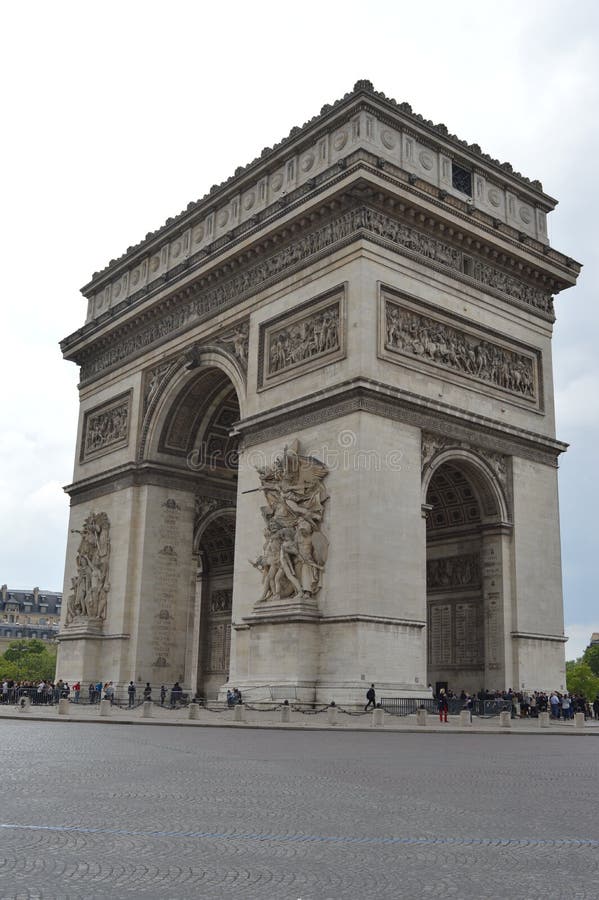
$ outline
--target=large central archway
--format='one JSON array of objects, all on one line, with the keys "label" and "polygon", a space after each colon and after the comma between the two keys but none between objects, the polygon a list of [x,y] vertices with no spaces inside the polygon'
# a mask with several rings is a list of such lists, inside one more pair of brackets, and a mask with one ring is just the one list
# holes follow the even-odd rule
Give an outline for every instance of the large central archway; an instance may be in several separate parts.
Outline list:
[{"label": "large central archway", "polygon": [[197,360],[180,359],[166,370],[166,377],[154,388],[150,398],[151,418],[144,439],[144,461],[160,466],[161,479],[180,488],[184,485],[195,511],[193,529],[188,548],[190,568],[193,574],[187,597],[178,597],[176,605],[188,608],[184,653],[185,659],[184,685],[191,693],[206,697],[216,697],[229,676],[237,489],[238,441],[233,424],[240,419],[240,384],[235,372],[216,356],[208,358],[205,354],[200,364]]}]

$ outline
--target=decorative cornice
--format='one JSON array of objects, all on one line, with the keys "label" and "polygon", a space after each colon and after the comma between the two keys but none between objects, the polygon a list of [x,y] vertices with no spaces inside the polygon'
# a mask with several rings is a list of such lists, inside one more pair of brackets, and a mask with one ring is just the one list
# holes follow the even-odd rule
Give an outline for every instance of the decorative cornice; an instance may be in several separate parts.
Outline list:
[{"label": "decorative cornice", "polygon": [[455,441],[463,441],[494,453],[521,457],[555,466],[557,458],[569,445],[539,434],[508,425],[503,422],[473,413],[465,415],[463,411],[449,404],[376,382],[370,379],[361,378],[351,380],[311,395],[305,400],[276,407],[269,412],[240,421],[236,427],[242,436],[242,448],[248,447],[357,412],[363,411],[418,427],[425,431],[438,432]]},{"label": "decorative cornice", "polygon": [[533,633],[515,632],[511,632],[511,637],[514,639],[533,640],[542,641],[564,643],[570,639],[565,635],[552,635]]},{"label": "decorative cornice", "polygon": [[[317,229],[304,233],[300,239],[290,239],[280,248],[221,280],[212,275],[173,293],[148,310],[114,328],[83,349],[70,353],[65,349],[67,356],[82,365],[82,384],[88,383],[114,368],[156,347],[178,334],[211,318],[328,254],[364,238],[424,264],[429,268],[486,292],[548,321],[553,321],[552,302],[549,290],[529,283],[470,251],[466,253],[447,236],[442,240],[372,206],[360,205],[339,214],[334,214]],[[466,257],[474,262],[471,268],[466,263]],[[208,286],[216,280],[216,287]],[[227,334],[218,339],[227,340]]]},{"label": "decorative cornice", "polygon": [[129,247],[121,257],[110,261],[106,268],[94,274],[92,283],[83,289],[91,288],[92,284],[129,257],[133,257],[143,249],[178,230],[182,230],[196,220],[202,211],[221,205],[233,190],[240,191],[247,187],[248,180],[262,169],[269,170],[285,151],[301,152],[303,143],[310,136],[312,143],[318,136],[315,132],[335,122],[339,126],[339,115],[353,106],[352,114],[360,111],[361,106],[370,106],[374,113],[387,112],[394,124],[401,123],[406,130],[412,127],[416,133],[426,135],[436,144],[441,143],[458,156],[470,157],[474,163],[478,159],[482,165],[496,171],[498,179],[512,181],[515,188],[519,185],[550,207],[555,206],[555,200],[542,193],[542,183],[537,180],[530,180],[513,169],[510,163],[502,163],[482,151],[479,145],[466,142],[451,134],[443,123],[436,124],[413,111],[411,105],[405,102],[400,103],[375,90],[371,82],[367,80],[360,80],[355,83],[353,90],[340,99],[321,108],[320,113],[299,127],[292,128],[288,136],[272,147],[266,147],[251,163],[237,168],[234,174],[219,185],[213,185],[208,193],[195,202],[190,202],[184,210],[174,217],[168,219],[164,225],[154,232],[147,233],[144,239],[137,244]]}]

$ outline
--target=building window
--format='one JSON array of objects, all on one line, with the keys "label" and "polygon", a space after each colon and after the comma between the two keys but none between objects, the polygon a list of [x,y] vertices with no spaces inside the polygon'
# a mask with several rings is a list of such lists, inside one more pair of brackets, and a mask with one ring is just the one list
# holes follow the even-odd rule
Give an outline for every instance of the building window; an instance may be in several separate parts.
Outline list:
[{"label": "building window", "polygon": [[471,197],[472,195],[472,172],[453,162],[452,161],[452,185],[454,189]]}]

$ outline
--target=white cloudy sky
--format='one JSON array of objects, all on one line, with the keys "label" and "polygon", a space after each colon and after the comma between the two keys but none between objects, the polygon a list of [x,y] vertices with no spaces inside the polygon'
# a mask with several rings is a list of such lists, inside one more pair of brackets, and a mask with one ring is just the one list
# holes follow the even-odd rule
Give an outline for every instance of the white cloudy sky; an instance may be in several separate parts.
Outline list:
[{"label": "white cloudy sky", "polygon": [[348,0],[211,4],[186,0],[106,0],[102,1],[4,3],[0,12],[0,75],[2,80],[1,205],[2,290],[1,319],[0,580],[14,587],[39,586],[61,590],[68,507],[61,486],[71,481],[77,411],[77,368],[61,359],[57,341],[81,325],[86,307],[78,291],[94,272],[257,154],[349,90],[359,77],[430,118],[543,183],[546,191],[561,201],[549,220],[552,244],[586,264],[578,287],[558,299],[554,351],[559,437],[573,445],[561,462],[560,485],[568,658],[578,655],[599,625],[597,586],[599,486],[595,466],[599,432],[598,288],[599,50],[599,5],[592,0],[528,2],[356,2]]}]

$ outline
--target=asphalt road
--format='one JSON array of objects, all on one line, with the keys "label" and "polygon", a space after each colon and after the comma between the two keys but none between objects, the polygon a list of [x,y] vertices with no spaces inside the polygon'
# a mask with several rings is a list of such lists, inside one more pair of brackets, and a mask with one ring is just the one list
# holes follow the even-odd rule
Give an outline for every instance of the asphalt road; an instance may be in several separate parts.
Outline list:
[{"label": "asphalt road", "polygon": [[0,721],[2,768],[0,795],[0,897],[4,900],[135,898],[170,900],[249,898],[257,900],[363,900],[450,898],[469,900],[596,900],[599,895],[599,741],[578,736],[301,732],[28,722]]}]

